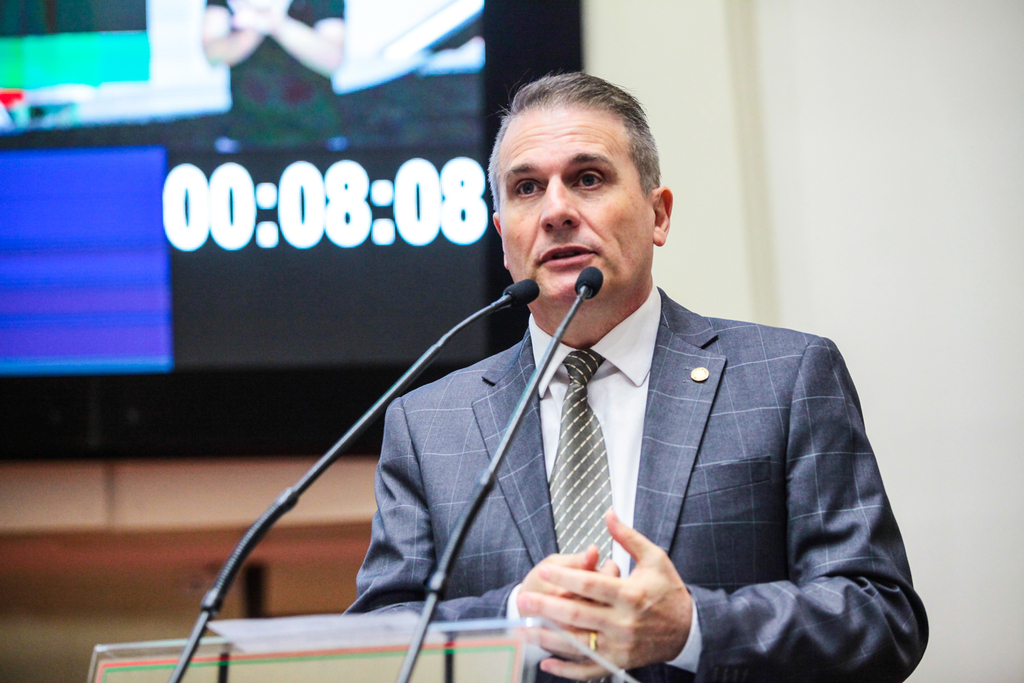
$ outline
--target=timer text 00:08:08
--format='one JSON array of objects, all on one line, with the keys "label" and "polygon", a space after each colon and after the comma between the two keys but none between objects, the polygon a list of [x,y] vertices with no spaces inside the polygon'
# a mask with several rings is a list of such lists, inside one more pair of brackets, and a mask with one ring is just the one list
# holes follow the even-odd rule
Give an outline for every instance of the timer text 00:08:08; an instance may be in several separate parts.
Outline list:
[{"label": "timer text 00:08:08", "polygon": [[[374,232],[374,243],[383,244],[393,243],[395,230],[409,245],[422,246],[432,242],[440,231],[452,243],[466,245],[477,242],[486,230],[488,211],[483,195],[487,183],[482,167],[474,160],[460,156],[445,163],[439,174],[431,162],[417,158],[402,163],[393,182],[385,180],[375,181],[373,193],[367,173],[357,162],[346,160],[332,164],[323,175],[312,163],[296,161],[284,170],[275,194],[273,186],[265,183],[267,192],[258,193],[246,168],[232,162],[216,167],[208,181],[203,171],[191,164],[181,164],[170,170],[163,188],[163,213],[165,233],[171,245],[182,251],[195,251],[211,237],[217,245],[226,250],[237,250],[247,245],[256,233],[257,194],[264,194],[276,199],[281,237],[294,248],[305,249],[317,245],[325,234],[336,246],[349,248],[361,245]],[[368,197],[379,206],[393,204],[394,222],[384,218],[373,222]],[[277,245],[276,225],[269,223],[272,239],[256,239],[261,246]],[[260,208],[274,205],[261,197]]]}]

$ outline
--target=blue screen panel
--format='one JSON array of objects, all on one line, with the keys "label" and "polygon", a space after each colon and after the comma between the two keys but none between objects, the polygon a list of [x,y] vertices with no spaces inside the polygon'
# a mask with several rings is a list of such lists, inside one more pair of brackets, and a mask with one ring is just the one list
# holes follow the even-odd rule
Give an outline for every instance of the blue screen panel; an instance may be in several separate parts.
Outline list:
[{"label": "blue screen panel", "polygon": [[173,367],[169,254],[162,223],[162,189],[167,156],[161,147],[0,152],[0,375],[166,372]]}]

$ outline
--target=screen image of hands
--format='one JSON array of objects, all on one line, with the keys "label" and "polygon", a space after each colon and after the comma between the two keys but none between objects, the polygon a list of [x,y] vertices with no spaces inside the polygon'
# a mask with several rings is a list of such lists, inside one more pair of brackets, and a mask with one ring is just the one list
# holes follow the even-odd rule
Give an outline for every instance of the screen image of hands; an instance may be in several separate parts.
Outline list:
[{"label": "screen image of hands", "polygon": [[337,17],[324,17],[311,26],[288,15],[292,0],[229,0],[228,7],[213,5],[207,7],[204,19],[203,38],[204,51],[211,64],[223,63],[233,67],[249,58],[266,37],[272,37],[285,51],[312,71],[328,77],[340,66],[343,56],[345,29],[344,19]]}]

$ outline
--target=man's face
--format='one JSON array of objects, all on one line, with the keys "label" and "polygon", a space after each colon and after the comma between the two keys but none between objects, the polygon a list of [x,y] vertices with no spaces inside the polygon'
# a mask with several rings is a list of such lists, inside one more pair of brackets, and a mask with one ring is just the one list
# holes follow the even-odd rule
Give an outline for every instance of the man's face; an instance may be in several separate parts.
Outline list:
[{"label": "man's face", "polygon": [[503,241],[505,265],[515,280],[534,278],[541,287],[541,296],[532,308],[560,310],[575,297],[574,284],[584,267],[597,266],[605,276],[599,299],[629,315],[650,293],[653,246],[665,244],[671,209],[671,192],[659,187],[646,196],[642,191],[638,172],[630,157],[627,130],[617,118],[605,112],[574,108],[530,111],[515,118],[507,130],[499,154],[500,209],[493,218]]}]

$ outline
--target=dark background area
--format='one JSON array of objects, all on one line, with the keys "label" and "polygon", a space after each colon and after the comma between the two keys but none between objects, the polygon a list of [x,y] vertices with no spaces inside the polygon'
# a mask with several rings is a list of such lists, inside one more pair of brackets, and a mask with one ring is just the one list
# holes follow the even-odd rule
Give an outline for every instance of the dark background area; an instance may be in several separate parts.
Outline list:
[{"label": "dark background area", "polygon": [[[400,375],[405,366],[366,366],[293,370],[237,370],[179,371],[164,375],[139,375],[14,378],[0,378],[0,412],[4,417],[4,428],[0,432],[0,458],[92,458],[312,454],[325,451]],[[486,46],[484,131],[487,149],[497,132],[500,112],[518,85],[550,72],[578,70],[582,67],[579,1],[550,3],[537,0],[487,0],[482,26]],[[526,311],[497,313],[487,324],[487,354],[517,343],[525,332]],[[511,281],[501,265],[501,246],[497,234],[491,229],[480,243],[487,253],[489,299],[497,298]],[[379,422],[362,437],[352,453],[378,452],[383,428]],[[440,363],[426,373],[420,383],[433,380],[463,364]],[[456,338],[453,353],[460,357],[459,342]]]},{"label": "dark background area", "polygon": [[41,35],[61,33],[104,31],[146,31],[146,0],[36,0],[29,2],[0,2],[0,36]]},{"label": "dark background area", "polygon": [[[389,245],[375,245],[369,239],[357,249],[338,248],[326,236],[310,249],[279,248],[263,249],[252,245],[227,255],[212,239],[193,252],[171,249],[175,372],[224,369],[266,369],[309,366],[327,368],[342,362],[349,366],[411,362],[452,325],[487,303],[484,281],[493,257],[485,244],[456,245],[440,235],[427,246],[413,246],[399,238]],[[405,158],[425,158],[439,170],[450,157],[480,157],[478,147],[467,148],[409,148],[346,152],[344,158],[362,165],[371,179],[391,176]],[[246,168],[255,183],[276,181],[296,155],[289,151],[266,150],[233,155],[231,159]],[[456,363],[473,362],[487,352],[485,327],[470,328],[440,359]],[[196,164],[208,177],[224,159],[218,154],[169,154],[169,168],[185,162]],[[340,154],[307,151],[302,158],[325,172]],[[258,209],[256,221],[277,220],[277,209]],[[372,206],[373,218],[391,218],[393,208]]]}]

